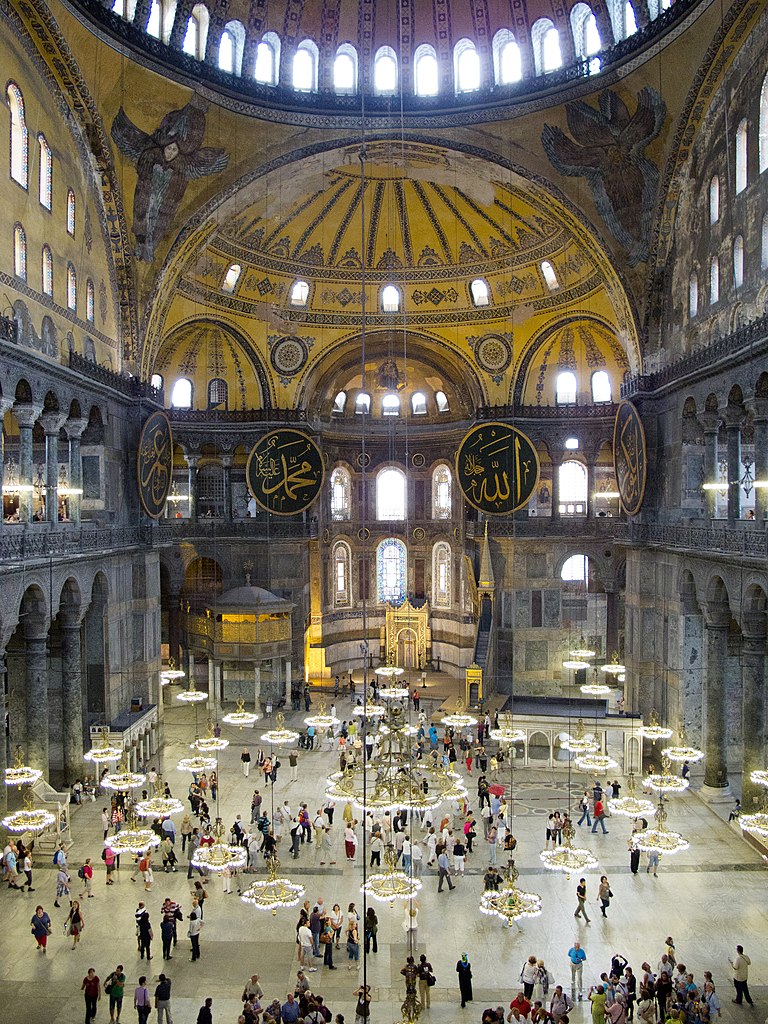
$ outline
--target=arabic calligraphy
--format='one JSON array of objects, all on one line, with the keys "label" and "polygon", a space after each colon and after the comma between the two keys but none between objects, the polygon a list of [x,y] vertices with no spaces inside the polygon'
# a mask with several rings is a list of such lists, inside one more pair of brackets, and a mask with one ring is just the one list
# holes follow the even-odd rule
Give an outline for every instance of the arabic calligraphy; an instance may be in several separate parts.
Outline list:
[{"label": "arabic calligraphy", "polygon": [[267,435],[256,444],[250,453],[246,470],[246,478],[250,492],[261,507],[270,512],[280,515],[292,515],[306,510],[316,499],[322,486],[324,471],[322,456],[316,444],[306,434],[292,430],[276,430]]},{"label": "arabic calligraphy", "polygon": [[620,404],[615,420],[613,446],[614,466],[617,487],[622,505],[628,515],[636,515],[639,511],[643,501],[646,482],[646,444],[643,426],[636,408],[629,402],[625,401]]},{"label": "arabic calligraphy", "polygon": [[137,482],[141,504],[147,514],[153,518],[157,518],[162,514],[171,485],[173,454],[173,445],[171,429],[167,418],[162,412],[155,412],[148,418],[142,430],[137,455]]},{"label": "arabic calligraphy", "polygon": [[467,501],[477,509],[490,514],[508,514],[526,505],[537,488],[539,474],[539,462],[537,453],[530,439],[516,428],[503,423],[485,423],[469,431],[462,441],[456,456],[457,479]]}]

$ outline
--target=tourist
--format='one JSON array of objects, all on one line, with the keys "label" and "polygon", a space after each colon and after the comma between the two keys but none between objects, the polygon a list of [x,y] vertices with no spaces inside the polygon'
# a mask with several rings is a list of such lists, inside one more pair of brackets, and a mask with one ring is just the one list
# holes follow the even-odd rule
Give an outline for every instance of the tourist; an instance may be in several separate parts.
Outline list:
[{"label": "tourist", "polygon": [[49,916],[42,906],[38,905],[31,920],[31,930],[37,944],[37,948],[42,950],[45,954],[47,947],[47,939],[51,932],[51,921]]},{"label": "tourist", "polygon": [[599,823],[601,825],[603,835],[608,834],[608,831],[605,827],[605,810],[602,798],[602,789],[600,797],[595,797],[594,808],[594,818],[591,831],[594,834]]},{"label": "tourist", "polygon": [[591,1004],[591,1010],[592,1024],[605,1024],[605,1019],[606,997],[603,985],[599,985],[596,987],[590,987],[588,998]]},{"label": "tourist", "polygon": [[[91,858],[86,858],[84,862],[78,871],[78,877],[82,880],[83,886],[83,892],[78,894],[81,899],[87,896],[87,898],[93,898],[92,884],[93,874],[93,869],[91,863]],[[31,875],[28,875],[28,879],[31,880]]]},{"label": "tourist", "polygon": [[601,906],[601,912],[603,917],[607,917],[606,910],[610,905],[610,901],[613,895],[606,875],[601,876],[598,891],[598,901]]},{"label": "tourist", "polygon": [[378,920],[374,907],[368,907],[366,912],[364,934],[364,950],[367,955],[371,950],[375,953],[378,953],[377,931],[378,933]]},{"label": "tourist", "polygon": [[462,1008],[466,1007],[466,1003],[473,1000],[472,985],[472,973],[471,964],[468,959],[468,955],[465,951],[461,956],[456,966],[456,971],[458,975],[458,979]]},{"label": "tourist", "polygon": [[583,993],[583,965],[587,958],[585,952],[578,941],[575,941],[573,945],[568,952],[571,969],[572,989],[572,999],[575,999],[578,992],[578,999],[581,1001]]},{"label": "tourist", "polygon": [[750,958],[744,954],[743,945],[736,945],[736,956],[732,959],[728,958],[732,969],[733,980],[736,996],[732,1001],[737,1005],[741,1005],[744,999],[751,1007],[753,1003],[748,986],[748,973],[751,962]]},{"label": "tourist", "polygon": [[141,975],[138,980],[138,983],[134,991],[134,1007],[136,1010],[138,1018],[138,1024],[145,1024],[148,1020],[151,1010],[150,994],[146,983],[147,981],[146,976]]},{"label": "tourist", "polygon": [[591,827],[590,808],[590,799],[587,791],[585,790],[579,801],[578,806],[582,813],[580,818],[578,819],[577,824],[579,826],[586,820],[587,827]]},{"label": "tourist", "polygon": [[136,933],[140,957],[142,960],[146,956],[147,961],[151,961],[151,942],[153,937],[153,933],[150,922],[149,913],[144,901],[140,901],[135,914]]},{"label": "tourist", "polygon": [[105,994],[109,996],[109,1006],[110,1022],[117,1023],[120,1019],[126,981],[126,976],[123,971],[123,965],[119,964],[110,974],[105,980],[104,987]]},{"label": "tourist", "polygon": [[95,1019],[97,1012],[97,1004],[101,997],[101,991],[100,980],[93,967],[90,967],[82,982],[81,989],[84,993],[85,1005],[85,1024],[89,1024],[90,1021]]},{"label": "tourist", "polygon": [[577,900],[577,908],[573,916],[577,918],[581,916],[588,925],[590,920],[587,914],[586,906],[587,894],[586,878],[581,878],[576,890]]},{"label": "tourist", "polygon": [[436,980],[432,966],[425,954],[421,954],[418,965],[419,997],[422,1007],[428,1009],[431,1007],[430,989],[436,984]]},{"label": "tourist", "polygon": [[549,1009],[554,1024],[562,1024],[563,1020],[567,1020],[567,1015],[573,1007],[573,1002],[564,991],[562,985],[557,985],[554,990]]},{"label": "tourist", "polygon": [[451,873],[448,855],[444,849],[437,858],[439,878],[438,885],[438,893],[443,892],[443,881],[447,880],[448,887],[451,891],[455,888],[451,881]]},{"label": "tourist", "polygon": [[164,973],[160,973],[158,983],[155,989],[154,998],[154,1004],[157,1011],[157,1024],[162,1024],[163,1020],[163,1015],[165,1015],[165,1024],[173,1024],[170,1005],[172,981]]},{"label": "tourist", "polygon": [[348,914],[346,947],[349,961],[348,970],[353,970],[359,968],[359,938],[357,913]]},{"label": "tourist", "polygon": [[190,961],[193,962],[200,958],[200,935],[204,925],[202,917],[202,908],[197,899],[193,899],[193,906],[189,916],[188,935],[191,945],[191,952]]},{"label": "tourist", "polygon": [[514,999],[510,1002],[509,1009],[509,1013],[506,1020],[510,1023],[513,1019],[519,1022],[523,1019],[527,1020],[529,1014],[532,1008],[529,1000],[522,991],[518,991]]},{"label": "tourist", "polygon": [[[366,984],[361,986],[352,993],[356,996],[355,1019],[355,1024],[364,1024],[370,1015],[370,1006],[371,998],[370,985]],[[335,1021],[338,1023],[338,1015]],[[343,1024],[343,1016],[340,1023]]]},{"label": "tourist", "polygon": [[197,1019],[197,1024],[213,1024],[212,1011],[211,1009],[213,1000],[210,996],[205,999],[204,1005],[199,1009]]},{"label": "tourist", "polygon": [[54,901],[54,907],[60,907],[59,901],[62,897],[69,898],[70,894],[70,877],[66,865],[62,865],[60,860],[57,865],[58,868],[56,878],[56,898]]},{"label": "tourist", "polygon": [[81,934],[84,929],[84,921],[79,902],[72,899],[65,925],[65,934],[71,936],[73,940],[72,949],[75,949],[79,942]]},{"label": "tourist", "polygon": [[526,998],[530,1000],[537,978],[537,956],[531,955],[523,965],[520,976],[520,980],[523,985],[523,991]]}]

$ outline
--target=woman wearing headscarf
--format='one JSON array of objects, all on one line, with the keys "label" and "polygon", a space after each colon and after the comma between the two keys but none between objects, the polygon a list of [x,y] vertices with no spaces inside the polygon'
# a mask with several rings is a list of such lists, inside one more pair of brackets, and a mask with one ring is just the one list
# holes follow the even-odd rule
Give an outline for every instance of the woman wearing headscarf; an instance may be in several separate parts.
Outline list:
[{"label": "woman wearing headscarf", "polygon": [[458,979],[461,998],[461,1006],[465,1007],[466,1003],[473,1000],[472,987],[472,972],[467,953],[462,953],[461,957],[456,966],[456,971],[458,975]]}]

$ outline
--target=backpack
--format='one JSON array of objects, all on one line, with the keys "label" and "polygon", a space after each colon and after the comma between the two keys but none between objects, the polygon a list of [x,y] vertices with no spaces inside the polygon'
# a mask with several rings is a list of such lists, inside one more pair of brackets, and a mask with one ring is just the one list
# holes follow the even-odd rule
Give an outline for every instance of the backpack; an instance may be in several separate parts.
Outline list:
[{"label": "backpack", "polygon": [[81,866],[78,870],[77,874],[80,879],[84,879],[86,877],[85,875],[85,871],[84,866]]},{"label": "backpack", "polygon": [[53,866],[57,866],[59,862],[60,851],[58,850],[54,852],[53,859]]}]

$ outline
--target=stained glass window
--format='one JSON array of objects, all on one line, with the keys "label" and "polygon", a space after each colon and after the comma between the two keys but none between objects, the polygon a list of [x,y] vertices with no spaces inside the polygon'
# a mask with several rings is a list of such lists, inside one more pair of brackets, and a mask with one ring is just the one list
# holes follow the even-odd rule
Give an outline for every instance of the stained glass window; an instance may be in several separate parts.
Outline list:
[{"label": "stained glass window", "polygon": [[331,518],[336,521],[349,520],[351,511],[351,482],[349,474],[344,468],[336,467],[331,476]]},{"label": "stained glass window", "polygon": [[50,248],[45,244],[42,249],[42,280],[43,292],[49,296],[53,296],[53,260]]},{"label": "stained glass window", "polygon": [[388,538],[379,544],[377,550],[377,598],[380,603],[390,602],[394,604],[399,604],[404,600],[406,592],[407,551],[403,542],[393,538]]},{"label": "stained glass window", "polygon": [[338,542],[333,549],[333,601],[336,606],[347,606],[350,602],[349,588],[351,556],[348,545],[343,542]]},{"label": "stained glass window", "polygon": [[434,519],[449,519],[451,515],[451,472],[448,466],[440,465],[435,469],[432,479],[432,504],[433,508],[432,515]]},{"label": "stained glass window", "polygon": [[25,231],[21,225],[17,224],[14,229],[14,271],[16,276],[22,279],[26,280],[27,272],[27,247]]},{"label": "stained glass window", "polygon": [[40,162],[39,171],[39,201],[46,209],[51,210],[52,206],[52,152],[44,136],[41,133],[38,137]]},{"label": "stained glass window", "polygon": [[23,187],[27,189],[28,181],[28,130],[25,119],[24,102],[21,92],[15,84],[11,82],[7,89],[7,99],[11,115],[10,138],[10,176]]},{"label": "stained glass window", "polygon": [[94,323],[94,286],[92,280],[88,279],[86,287],[86,317],[89,322]]},{"label": "stained glass window", "polygon": [[76,218],[76,199],[74,191],[72,189],[68,189],[67,196],[67,209],[66,213],[67,221],[67,231],[71,236],[75,236]]},{"label": "stained glass window", "polygon": [[437,607],[450,607],[451,574],[451,557],[450,546],[444,542],[438,542],[433,549],[433,604]]}]

